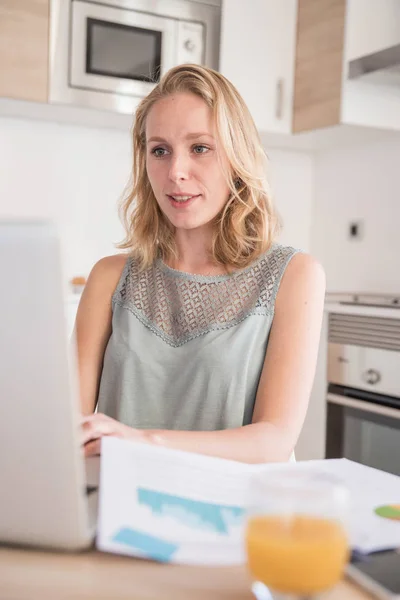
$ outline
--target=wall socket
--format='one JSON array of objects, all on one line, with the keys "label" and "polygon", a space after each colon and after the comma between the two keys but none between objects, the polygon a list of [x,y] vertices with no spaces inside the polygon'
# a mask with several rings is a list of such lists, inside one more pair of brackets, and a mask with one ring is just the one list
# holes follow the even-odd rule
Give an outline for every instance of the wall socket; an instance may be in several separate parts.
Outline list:
[{"label": "wall socket", "polygon": [[362,239],[364,232],[363,222],[359,220],[360,221],[351,221],[349,224],[348,229],[348,233],[350,240],[356,240],[358,241]]}]

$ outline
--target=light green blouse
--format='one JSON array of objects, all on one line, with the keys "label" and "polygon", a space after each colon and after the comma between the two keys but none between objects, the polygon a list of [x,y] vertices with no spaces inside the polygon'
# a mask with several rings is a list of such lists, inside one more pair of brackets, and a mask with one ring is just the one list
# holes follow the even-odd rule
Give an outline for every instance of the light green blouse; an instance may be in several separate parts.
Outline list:
[{"label": "light green blouse", "polygon": [[256,396],[274,315],[275,300],[283,274],[296,249],[275,244],[250,267],[230,275],[204,276],[189,274],[169,268],[159,259],[147,271],[139,272],[135,260],[129,256],[112,300],[112,332],[105,353],[98,400],[98,410],[132,427],[145,428],[187,430],[217,430],[237,427],[251,423]]}]

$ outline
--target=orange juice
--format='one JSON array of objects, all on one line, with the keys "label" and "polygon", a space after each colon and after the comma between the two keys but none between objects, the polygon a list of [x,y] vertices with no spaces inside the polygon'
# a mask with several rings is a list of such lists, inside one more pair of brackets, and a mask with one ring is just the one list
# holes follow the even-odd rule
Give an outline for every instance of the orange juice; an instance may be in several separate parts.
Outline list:
[{"label": "orange juice", "polygon": [[341,578],[349,554],[348,541],[344,530],[340,523],[326,519],[307,516],[255,516],[249,519],[246,535],[248,565],[251,573],[255,580],[260,581],[273,590],[285,593],[310,594],[330,588]]}]

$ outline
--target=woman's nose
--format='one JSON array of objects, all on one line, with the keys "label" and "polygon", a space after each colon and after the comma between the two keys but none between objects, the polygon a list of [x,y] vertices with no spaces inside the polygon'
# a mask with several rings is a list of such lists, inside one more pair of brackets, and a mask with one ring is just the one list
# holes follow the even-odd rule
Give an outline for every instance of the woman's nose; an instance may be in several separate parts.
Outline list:
[{"label": "woman's nose", "polygon": [[170,179],[173,181],[183,180],[188,179],[189,175],[189,162],[188,158],[180,154],[179,155],[175,154],[175,155],[171,157],[169,175]]}]

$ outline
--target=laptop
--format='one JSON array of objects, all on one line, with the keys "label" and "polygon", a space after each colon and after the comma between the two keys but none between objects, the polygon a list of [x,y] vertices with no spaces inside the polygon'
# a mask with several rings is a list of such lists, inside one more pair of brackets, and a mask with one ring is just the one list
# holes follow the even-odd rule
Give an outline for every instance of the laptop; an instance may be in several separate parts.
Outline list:
[{"label": "laptop", "polygon": [[61,255],[59,239],[55,227],[49,222],[25,221],[0,221],[0,482],[0,542],[66,550],[79,550],[91,545],[95,533],[99,458],[86,462],[80,444],[80,417],[75,352],[72,343],[68,340],[66,319],[64,314],[65,294],[61,270]]}]

